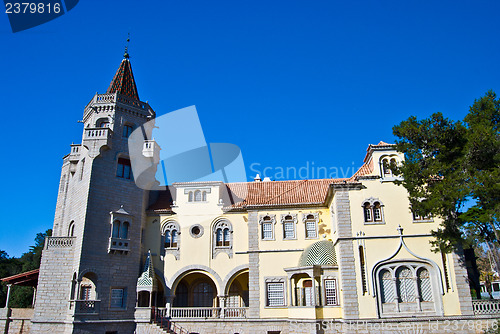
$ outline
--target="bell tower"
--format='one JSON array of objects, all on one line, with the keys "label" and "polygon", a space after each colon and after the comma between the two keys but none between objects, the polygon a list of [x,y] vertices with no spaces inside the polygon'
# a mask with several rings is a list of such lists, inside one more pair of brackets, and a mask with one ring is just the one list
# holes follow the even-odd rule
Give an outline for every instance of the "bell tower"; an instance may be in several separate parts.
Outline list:
[{"label": "bell tower", "polygon": [[149,192],[136,186],[132,171],[128,147],[128,138],[134,129],[141,128],[145,141],[150,140],[152,129],[150,121],[155,118],[155,113],[148,103],[140,101],[127,49],[123,58],[105,94],[96,94],[84,108],[82,144],[71,144],[70,154],[64,156],[52,236],[47,238],[42,258],[33,325],[34,333],[104,333],[109,332],[132,333],[135,327],[134,318],[137,280],[140,270],[142,249],[141,238]]}]

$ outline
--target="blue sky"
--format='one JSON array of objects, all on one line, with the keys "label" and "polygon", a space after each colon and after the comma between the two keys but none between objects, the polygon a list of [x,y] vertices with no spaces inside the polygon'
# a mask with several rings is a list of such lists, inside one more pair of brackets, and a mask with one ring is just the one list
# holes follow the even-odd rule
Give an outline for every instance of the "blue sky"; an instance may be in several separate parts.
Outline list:
[{"label": "blue sky", "polygon": [[72,142],[80,143],[82,130],[80,120],[85,106],[96,92],[104,93],[121,61],[127,32],[131,32],[130,55],[140,97],[161,114],[196,104],[207,142],[236,143],[241,149],[249,177],[254,177],[254,170],[271,167],[270,178],[277,168],[313,166],[347,170],[360,166],[368,143],[393,142],[392,126],[413,114],[423,118],[438,110],[454,120],[462,118],[474,100],[490,89],[500,92],[498,1],[222,1],[119,1],[81,1],[73,10],[51,22],[19,33],[12,33],[6,15],[0,14],[2,120],[0,165],[2,173],[0,249],[17,256],[26,251],[37,233],[52,227],[61,163]]}]

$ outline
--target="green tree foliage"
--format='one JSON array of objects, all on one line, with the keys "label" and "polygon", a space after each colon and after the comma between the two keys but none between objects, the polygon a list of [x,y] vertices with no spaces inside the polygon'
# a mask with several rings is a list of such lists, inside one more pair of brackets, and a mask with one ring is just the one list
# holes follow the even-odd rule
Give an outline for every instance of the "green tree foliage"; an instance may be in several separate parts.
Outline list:
[{"label": "green tree foliage", "polygon": [[[412,210],[421,216],[431,215],[443,219],[441,226],[433,233],[437,239],[433,242],[434,250],[448,251],[460,244],[473,244],[479,242],[488,242],[499,247],[500,191],[500,102],[493,91],[489,91],[485,96],[475,101],[463,121],[456,121],[445,118],[441,113],[436,113],[425,119],[419,120],[413,116],[393,127],[393,131],[397,139],[397,149],[405,154],[405,161],[399,166],[391,166],[395,174],[403,176],[403,180],[398,182],[408,190]],[[475,203],[471,208],[464,205],[471,202]]]},{"label": "green tree foliage", "polygon": [[[45,233],[38,233],[35,238],[35,245],[30,247],[30,251],[24,254],[19,258],[9,257],[5,251],[0,250],[0,278],[6,277],[32,270],[37,269],[40,267],[41,256],[45,238],[52,235],[52,230],[48,229]],[[33,298],[33,289],[29,287],[16,286],[11,289],[10,306],[23,308],[31,305]],[[2,282],[0,285],[0,307],[4,306],[6,301],[7,289],[6,285]]]}]

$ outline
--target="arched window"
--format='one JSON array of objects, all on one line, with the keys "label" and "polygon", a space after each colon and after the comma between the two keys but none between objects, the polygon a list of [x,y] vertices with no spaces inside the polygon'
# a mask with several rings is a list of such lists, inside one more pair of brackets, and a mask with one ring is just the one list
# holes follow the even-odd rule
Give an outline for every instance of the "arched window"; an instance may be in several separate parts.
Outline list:
[{"label": "arched window", "polygon": [[381,206],[379,202],[375,202],[373,206],[373,217],[374,221],[382,221],[382,215]]},{"label": "arched window", "polygon": [[202,200],[202,196],[201,191],[197,190],[196,190],[194,194],[194,201],[196,201],[197,202]]},{"label": "arched window", "polygon": [[389,162],[390,161],[386,158],[382,160],[382,162],[383,172],[384,176],[391,176],[392,174],[392,172],[390,168]]},{"label": "arched window", "polygon": [[186,285],[182,282],[180,282],[177,287],[175,291],[175,298],[173,304],[174,307],[187,307],[188,305],[188,289]]},{"label": "arched window", "polygon": [[232,228],[230,223],[226,220],[220,220],[215,224],[214,229],[215,239],[216,243],[216,247],[227,247],[231,246],[231,234]]},{"label": "arched window", "polygon": [[75,226],[74,221],[71,221],[68,229],[68,235],[69,237],[73,237],[74,236],[74,232]]},{"label": "arched window", "polygon": [[225,228],[223,231],[223,246],[229,246],[230,244],[230,233],[229,228]]},{"label": "arched window", "polygon": [[362,203],[363,212],[363,216],[365,224],[367,223],[376,224],[384,224],[383,204],[380,200],[376,198],[371,197],[367,199]]},{"label": "arched window", "polygon": [[282,215],[283,235],[283,239],[285,240],[296,239],[295,226],[297,219],[296,220],[296,215],[292,215],[288,214],[289,215]]},{"label": "arched window", "polygon": [[165,249],[174,248],[178,248],[179,246],[179,227],[177,223],[172,221],[165,225],[163,229],[164,239],[164,247]]},{"label": "arched window", "polygon": [[259,222],[261,225],[261,239],[264,240],[274,240],[274,234],[275,216],[273,215],[266,215],[260,217]]},{"label": "arched window", "polygon": [[397,294],[398,292],[399,302],[403,303],[414,302],[415,300],[415,292],[416,294],[412,271],[407,267],[402,266],[398,268],[396,272]]},{"label": "arched window", "polygon": [[219,253],[223,252],[227,254],[231,259],[233,252],[233,231],[231,223],[225,218],[216,221],[213,226],[212,235],[213,244],[212,249],[212,255],[214,259]]},{"label": "arched window", "polygon": [[418,283],[419,293],[421,300],[425,302],[434,300],[433,299],[432,290],[429,271],[425,268],[420,268],[417,273],[417,277]]},{"label": "arched window", "polygon": [[213,307],[214,297],[215,297],[214,290],[211,284],[207,282],[201,282],[196,285],[193,289],[193,307]]},{"label": "arched window", "polygon": [[191,191],[189,191],[188,196],[188,202],[192,202],[193,200],[193,192]]},{"label": "arched window", "polygon": [[364,216],[365,222],[371,222],[372,220],[372,211],[370,203],[366,202],[363,206],[364,210]]},{"label": "arched window", "polygon": [[306,239],[313,239],[318,237],[318,231],[317,233],[318,223],[318,217],[317,213],[313,214],[308,214],[304,216],[305,229],[305,233]]},{"label": "arched window", "polygon": [[207,201],[207,193],[208,192],[204,191],[202,193],[202,201]]},{"label": "arched window", "polygon": [[382,314],[406,313],[414,315],[419,312],[428,312],[438,312],[433,297],[435,287],[432,278],[432,270],[428,265],[416,262],[405,262],[403,263],[390,263],[383,266],[379,271],[376,277],[377,281],[377,287],[380,293],[381,310]]},{"label": "arched window", "polygon": [[115,238],[119,238],[120,228],[120,222],[119,220],[115,220],[114,222],[113,220],[112,231],[112,237]]},{"label": "arched window", "polygon": [[216,231],[216,245],[219,246],[223,246],[223,235],[221,227],[220,229],[219,227]]},{"label": "arched window", "polygon": [[390,271],[386,269],[380,271],[379,277],[381,288],[380,286],[381,293],[381,297],[382,303],[392,303],[394,300],[396,296],[396,292],[394,288],[394,283],[392,277],[392,275]]},{"label": "arched window", "polygon": [[125,223],[121,224],[120,232],[120,236],[118,236],[122,239],[126,239],[128,238],[128,234],[129,226],[130,226],[129,222],[123,222]]},{"label": "arched window", "polygon": [[110,123],[108,118],[98,119],[96,126],[97,124],[97,127],[102,128],[108,128],[110,127]]}]

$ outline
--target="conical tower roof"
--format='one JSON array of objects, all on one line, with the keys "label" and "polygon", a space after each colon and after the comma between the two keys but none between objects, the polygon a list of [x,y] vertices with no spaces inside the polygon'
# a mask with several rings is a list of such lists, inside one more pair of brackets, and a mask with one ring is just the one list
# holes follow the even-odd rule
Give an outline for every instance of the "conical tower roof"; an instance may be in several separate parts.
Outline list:
[{"label": "conical tower roof", "polygon": [[112,80],[107,90],[106,94],[118,93],[134,99],[139,100],[138,93],[133,74],[130,61],[129,60],[129,56],[127,52],[125,52],[124,58],[121,63]]}]

